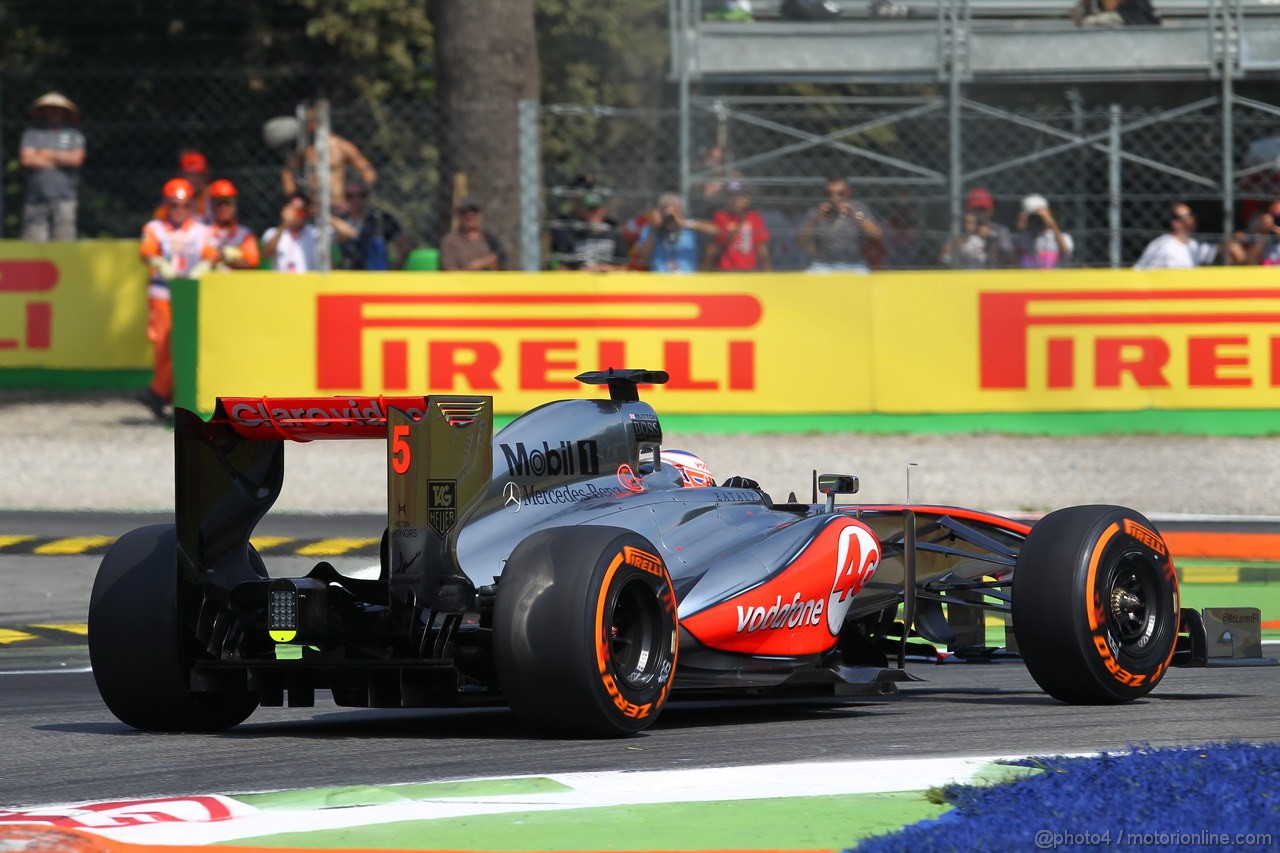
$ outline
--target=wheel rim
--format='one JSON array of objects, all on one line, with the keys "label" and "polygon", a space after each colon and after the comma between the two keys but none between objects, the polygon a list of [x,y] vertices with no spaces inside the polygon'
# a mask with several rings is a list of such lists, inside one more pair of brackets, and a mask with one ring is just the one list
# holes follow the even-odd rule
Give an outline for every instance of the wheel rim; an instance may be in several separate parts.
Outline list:
[{"label": "wheel rim", "polygon": [[634,577],[624,584],[614,599],[607,623],[607,635],[610,667],[616,680],[630,689],[643,689],[656,680],[665,654],[662,645],[663,609],[661,603],[651,586],[643,580]]},{"label": "wheel rim", "polygon": [[1103,604],[1106,614],[1109,633],[1119,645],[1122,652],[1132,656],[1140,656],[1149,652],[1160,625],[1162,602],[1160,577],[1156,566],[1142,554],[1130,553],[1122,556],[1115,565],[1104,588]]}]

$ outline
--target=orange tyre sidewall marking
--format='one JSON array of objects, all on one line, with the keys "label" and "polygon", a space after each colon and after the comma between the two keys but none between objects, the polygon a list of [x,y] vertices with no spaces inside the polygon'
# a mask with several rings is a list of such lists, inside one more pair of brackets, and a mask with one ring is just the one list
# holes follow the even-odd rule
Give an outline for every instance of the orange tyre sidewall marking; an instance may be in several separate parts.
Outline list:
[{"label": "orange tyre sidewall marking", "polygon": [[1119,523],[1113,523],[1103,533],[1096,544],[1090,558],[1087,576],[1086,597],[1089,626],[1091,632],[1095,632],[1103,618],[1102,608],[1095,608],[1095,592],[1099,561],[1109,541],[1120,529]]},{"label": "orange tyre sidewall marking", "polygon": [[[1117,682],[1129,687],[1139,687],[1149,680],[1153,683],[1159,680],[1171,662],[1177,643],[1172,644],[1168,655],[1150,676],[1140,673],[1130,673],[1119,665],[1112,652],[1106,636],[1105,617],[1102,607],[1095,605],[1096,583],[1100,559],[1112,537],[1121,530],[1121,523],[1113,523],[1103,533],[1096,544],[1090,557],[1086,588],[1087,613],[1092,642],[1105,667]],[[1175,614],[1180,604],[1175,572],[1167,549],[1157,533],[1125,518],[1124,530],[1134,539],[1164,557],[1164,570],[1166,575],[1172,575]]]},{"label": "orange tyre sidewall marking", "polygon": [[625,545],[623,550],[612,560],[600,585],[597,600],[595,623],[595,646],[597,669],[605,689],[613,703],[625,716],[635,719],[645,719],[657,711],[664,703],[673,682],[678,651],[675,627],[672,632],[671,645],[672,665],[659,695],[655,701],[639,705],[628,700],[622,693],[608,666],[608,641],[604,617],[605,608],[614,576],[624,564],[661,578],[666,588],[664,604],[674,620],[676,612],[673,586],[660,558],[648,552]]}]

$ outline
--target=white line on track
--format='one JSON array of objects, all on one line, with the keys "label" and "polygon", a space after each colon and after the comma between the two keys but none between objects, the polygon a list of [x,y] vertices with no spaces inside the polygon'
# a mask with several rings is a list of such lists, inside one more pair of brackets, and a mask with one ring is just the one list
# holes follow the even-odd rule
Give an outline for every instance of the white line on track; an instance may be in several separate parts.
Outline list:
[{"label": "white line on track", "polygon": [[[320,802],[313,808],[262,810],[237,802],[231,808],[233,817],[216,821],[168,823],[113,828],[101,825],[86,828],[117,841],[143,845],[190,844],[203,845],[282,833],[333,830],[402,821],[441,819],[519,812],[534,812],[658,803],[687,803],[923,790],[938,785],[969,781],[1002,757],[983,756],[918,759],[898,759],[765,765],[662,771],[567,773],[543,776],[567,786],[570,790],[490,796],[430,798],[407,802],[325,809]],[[74,805],[37,811],[75,813]]]}]

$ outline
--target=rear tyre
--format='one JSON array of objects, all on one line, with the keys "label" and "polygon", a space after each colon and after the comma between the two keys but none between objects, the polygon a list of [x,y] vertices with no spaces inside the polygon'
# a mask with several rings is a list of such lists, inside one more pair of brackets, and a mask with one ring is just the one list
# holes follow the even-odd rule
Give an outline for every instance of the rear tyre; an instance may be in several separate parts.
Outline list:
[{"label": "rear tyre", "polygon": [[157,731],[218,731],[242,723],[258,705],[257,694],[197,692],[190,690],[190,672],[195,661],[203,655],[191,630],[178,618],[177,599],[176,532],[173,525],[156,525],[133,530],[119,539],[105,555],[94,582],[88,614],[88,645],[95,681],[106,705],[119,720],[138,729]]},{"label": "rear tyre", "polygon": [[1080,704],[1112,704],[1136,699],[1152,691],[1167,670],[1176,642],[1179,614],[1179,596],[1175,571],[1166,545],[1145,516],[1118,506],[1078,506],[1055,511],[1035,524],[1018,554],[1012,589],[1012,618],[1019,650],[1033,678],[1048,694],[1066,702]]},{"label": "rear tyre", "polygon": [[498,584],[494,615],[494,654],[499,683],[509,704],[520,717],[541,729],[576,736],[619,736],[642,731],[656,719],[670,691],[677,659],[677,605],[669,573],[653,546],[642,536],[619,528],[586,526],[545,530],[529,536],[512,552]]}]

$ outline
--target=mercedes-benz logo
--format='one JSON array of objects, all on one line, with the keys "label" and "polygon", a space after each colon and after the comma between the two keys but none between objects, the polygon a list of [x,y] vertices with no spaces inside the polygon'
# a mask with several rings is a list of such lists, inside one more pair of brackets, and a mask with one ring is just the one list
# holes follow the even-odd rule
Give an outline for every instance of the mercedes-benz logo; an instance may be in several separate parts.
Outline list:
[{"label": "mercedes-benz logo", "polygon": [[504,508],[509,509],[514,512],[519,512],[521,508],[522,503],[517,484],[513,482],[507,482],[504,486],[503,490]]}]

